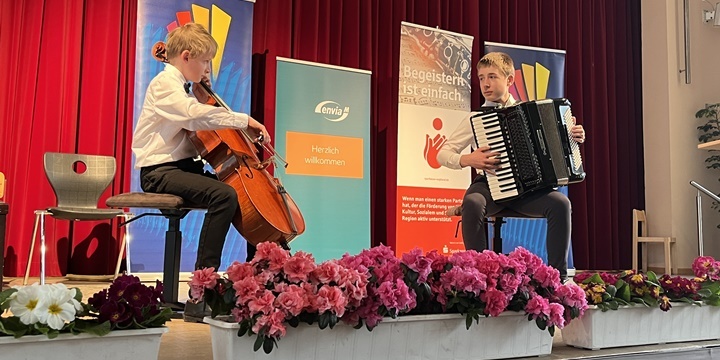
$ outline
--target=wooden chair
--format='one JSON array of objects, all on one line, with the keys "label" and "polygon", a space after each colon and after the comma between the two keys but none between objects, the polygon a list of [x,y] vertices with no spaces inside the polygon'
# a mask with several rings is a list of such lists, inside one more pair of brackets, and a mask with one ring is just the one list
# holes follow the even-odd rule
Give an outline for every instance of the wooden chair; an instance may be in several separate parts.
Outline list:
[{"label": "wooden chair", "polygon": [[644,210],[633,209],[632,237],[633,245],[633,252],[632,267],[634,270],[638,270],[638,246],[642,244],[642,269],[647,270],[647,243],[658,243],[663,244],[664,248],[665,266],[665,274],[672,274],[672,246],[675,242],[675,238],[669,237],[651,237],[646,235],[648,234],[646,215]]}]

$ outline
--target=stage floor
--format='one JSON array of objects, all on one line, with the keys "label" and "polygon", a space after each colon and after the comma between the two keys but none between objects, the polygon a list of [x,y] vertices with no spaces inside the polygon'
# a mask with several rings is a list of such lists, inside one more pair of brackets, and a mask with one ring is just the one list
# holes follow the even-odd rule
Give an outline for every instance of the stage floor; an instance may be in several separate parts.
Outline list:
[{"label": "stage floor", "polygon": [[[720,359],[720,340],[685,343],[678,343],[596,350],[578,349],[564,345],[561,331],[557,331],[553,340],[553,347],[551,356],[525,358],[521,359],[551,360],[578,359],[678,359],[690,360]],[[174,319],[167,324],[170,331],[164,335],[161,340],[159,360],[189,360],[212,359],[212,352],[209,326],[204,324],[187,323],[179,319]],[[47,283],[62,282],[69,287],[78,287],[82,292],[85,300],[98,291],[109,286],[108,282],[91,282],[69,281],[65,278],[48,278]],[[187,284],[183,281],[179,285],[180,302],[187,300],[188,288]],[[10,278],[3,279],[13,286],[22,284],[22,278]],[[37,282],[39,278],[30,278],[30,283]],[[144,275],[140,278],[145,282],[149,278]],[[281,340],[278,346],[282,346]]]}]

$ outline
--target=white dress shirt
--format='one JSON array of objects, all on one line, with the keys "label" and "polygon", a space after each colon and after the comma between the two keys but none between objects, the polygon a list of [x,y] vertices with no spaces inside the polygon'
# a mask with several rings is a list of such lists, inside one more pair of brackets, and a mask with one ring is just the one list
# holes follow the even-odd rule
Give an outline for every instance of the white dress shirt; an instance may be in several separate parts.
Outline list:
[{"label": "white dress shirt", "polygon": [[141,113],[138,119],[132,142],[132,150],[136,157],[135,167],[139,168],[194,157],[199,154],[188,137],[188,131],[209,130],[216,130],[229,128],[244,129],[248,127],[248,114],[233,112],[223,108],[199,103],[195,97],[184,90],[184,85],[187,81],[179,70],[172,65],[166,64],[165,68],[149,83]]},{"label": "white dress shirt", "polygon": [[[461,122],[438,152],[437,159],[440,164],[451,169],[459,169],[463,168],[460,164],[461,152],[465,150],[468,146],[474,146],[473,133],[470,118],[479,112],[470,112]],[[485,107],[503,107],[515,104],[517,102],[510,93],[507,103],[503,104],[487,101],[482,105]]]}]

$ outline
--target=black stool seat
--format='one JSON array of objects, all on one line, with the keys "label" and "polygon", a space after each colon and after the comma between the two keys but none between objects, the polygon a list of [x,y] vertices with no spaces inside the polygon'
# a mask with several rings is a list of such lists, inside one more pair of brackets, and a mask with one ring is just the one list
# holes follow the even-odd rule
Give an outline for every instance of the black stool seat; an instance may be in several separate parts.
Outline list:
[{"label": "black stool seat", "polygon": [[121,208],[129,208],[127,207],[142,208],[169,209],[205,209],[205,207],[186,204],[183,198],[175,195],[138,192],[131,192],[116,195],[111,197],[106,200],[106,205],[110,207]]},{"label": "black stool seat", "polygon": [[182,234],[180,228],[180,222],[190,211],[206,209],[205,207],[185,203],[184,199],[176,195],[138,192],[132,192],[115,195],[106,200],[106,206],[117,208],[145,208],[158,209],[161,213],[144,213],[120,225],[122,226],[145,216],[162,216],[168,219],[168,228],[166,232],[163,271],[164,299],[166,303],[173,304],[178,302],[180,263],[182,239]]}]

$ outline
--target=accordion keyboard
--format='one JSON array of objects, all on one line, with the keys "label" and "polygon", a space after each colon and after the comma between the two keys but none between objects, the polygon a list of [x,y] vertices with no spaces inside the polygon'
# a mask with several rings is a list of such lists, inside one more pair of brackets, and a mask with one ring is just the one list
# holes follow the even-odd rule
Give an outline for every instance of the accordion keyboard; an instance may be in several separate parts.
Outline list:
[{"label": "accordion keyboard", "polygon": [[[492,198],[497,201],[503,199],[517,196],[519,192],[515,179],[514,168],[510,166],[508,148],[503,136],[497,113],[491,112],[472,117],[472,125],[476,143],[479,147],[488,146],[490,150],[500,153],[497,157],[500,161],[500,169],[496,170],[495,175],[488,173],[486,175]],[[475,131],[480,128],[484,129],[484,131]]]}]

